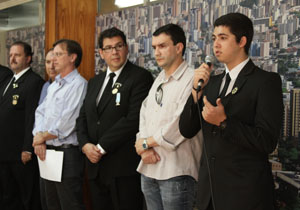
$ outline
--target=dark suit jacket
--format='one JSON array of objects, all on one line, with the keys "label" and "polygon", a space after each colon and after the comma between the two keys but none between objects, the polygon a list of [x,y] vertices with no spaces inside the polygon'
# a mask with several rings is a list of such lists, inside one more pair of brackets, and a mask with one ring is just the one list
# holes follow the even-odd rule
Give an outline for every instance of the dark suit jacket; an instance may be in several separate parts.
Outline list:
[{"label": "dark suit jacket", "polygon": [[[270,165],[268,161],[268,156],[275,148],[277,144],[281,127],[283,111],[283,105],[281,85],[281,80],[278,74],[267,72],[260,69],[250,60],[242,70],[239,75],[233,87],[233,91],[222,100],[227,117],[227,127],[223,130],[202,120],[204,139],[206,144],[207,158],[203,155],[201,161],[199,176],[199,202],[201,210],[206,208],[211,198],[207,161],[209,162],[214,198],[217,210],[270,210],[274,209],[274,185]],[[186,137],[190,138],[196,134],[200,129],[200,125],[196,107],[190,96],[181,116],[180,123],[180,131]],[[216,100],[218,96],[223,75],[212,76],[208,84],[204,89],[204,94],[212,104],[216,105]],[[198,102],[202,103],[202,99]]]},{"label": "dark suit jacket", "polygon": [[134,146],[139,123],[139,115],[141,103],[145,99],[152,84],[153,80],[151,73],[135,65],[128,61],[118,78],[116,82],[122,84],[119,90],[121,96],[120,105],[116,106],[116,95],[111,94],[106,100],[104,107],[97,108],[96,101],[97,96],[102,86],[106,73],[102,72],[89,81],[88,86],[87,93],[77,120],[77,135],[81,148],[87,143],[91,143],[96,145],[99,143],[107,153],[100,160],[98,164],[93,164],[87,159],[88,178],[92,179],[95,178],[99,172],[103,179],[108,182],[111,177],[124,176],[136,174],[136,170],[140,157],[136,154]]},{"label": "dark suit jacket", "polygon": [[[16,88],[8,89],[4,96],[2,98],[3,88],[0,94],[0,155],[0,161],[21,161],[21,151],[28,151],[33,153],[33,149],[32,144],[33,138],[32,131],[33,127],[35,110],[38,104],[39,99],[42,86],[43,86],[44,80],[30,69],[16,81],[17,86]],[[13,96],[18,97],[14,106],[13,102]],[[6,85],[8,83],[11,78],[7,78]]]},{"label": "dark suit jacket", "polygon": [[13,74],[13,72],[8,68],[4,66],[0,65],[0,89],[4,84],[5,86],[5,82],[7,78],[8,77],[12,78]]}]

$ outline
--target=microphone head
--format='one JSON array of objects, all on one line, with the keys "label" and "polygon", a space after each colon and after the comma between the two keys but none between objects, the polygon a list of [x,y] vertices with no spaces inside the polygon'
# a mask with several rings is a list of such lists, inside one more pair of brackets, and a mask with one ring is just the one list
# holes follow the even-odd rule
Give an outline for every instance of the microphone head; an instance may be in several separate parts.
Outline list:
[{"label": "microphone head", "polygon": [[211,55],[207,55],[205,58],[205,62],[210,68],[211,66],[212,65],[214,61],[214,57]]}]

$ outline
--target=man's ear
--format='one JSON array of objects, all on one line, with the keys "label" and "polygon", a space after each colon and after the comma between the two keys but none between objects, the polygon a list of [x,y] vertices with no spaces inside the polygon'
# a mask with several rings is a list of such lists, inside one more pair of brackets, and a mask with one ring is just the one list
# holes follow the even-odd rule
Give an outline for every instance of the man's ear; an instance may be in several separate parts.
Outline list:
[{"label": "man's ear", "polygon": [[182,54],[182,52],[184,47],[183,43],[180,42],[176,44],[176,50],[177,54],[183,55]]},{"label": "man's ear", "polygon": [[32,56],[27,56],[26,58],[26,62],[29,66],[30,64],[31,59],[32,61]]},{"label": "man's ear", "polygon": [[73,60],[71,60],[74,64],[75,62],[75,61],[77,58],[77,54],[73,53],[72,55],[71,53],[71,59]]},{"label": "man's ear", "polygon": [[98,51],[102,59],[104,59],[103,52],[103,51],[100,47]]},{"label": "man's ear", "polygon": [[240,42],[239,41],[239,45],[241,48],[245,48],[244,47],[247,43],[247,38],[244,36],[242,36]]}]

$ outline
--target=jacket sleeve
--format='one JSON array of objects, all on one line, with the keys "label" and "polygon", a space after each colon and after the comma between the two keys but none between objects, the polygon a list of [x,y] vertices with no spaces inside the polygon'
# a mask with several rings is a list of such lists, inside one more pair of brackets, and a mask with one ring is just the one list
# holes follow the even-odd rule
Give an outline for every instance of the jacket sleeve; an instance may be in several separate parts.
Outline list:
[{"label": "jacket sleeve", "polygon": [[[180,116],[179,124],[179,128],[181,135],[182,135],[186,138],[193,138],[198,133],[201,128],[200,121],[197,104],[195,103],[194,102],[192,94],[191,94],[188,99]],[[202,99],[199,99],[198,103],[200,108],[202,107]],[[201,114],[201,109],[200,112]]]},{"label": "jacket sleeve", "polygon": [[33,137],[32,133],[34,122],[35,115],[35,111],[37,107],[39,101],[40,95],[41,90],[44,83],[44,81],[40,78],[34,78],[33,77],[34,81],[27,81],[29,85],[27,88],[26,100],[25,105],[25,130],[24,141],[22,151],[34,152],[33,151],[32,143],[33,141]]},{"label": "jacket sleeve", "polygon": [[[80,109],[78,118],[76,120],[76,132],[78,141],[81,148],[87,143],[90,143],[89,140],[87,122],[86,111],[85,104],[86,104],[84,99]],[[91,85],[92,81],[92,78],[88,83],[87,90],[87,94],[90,92]],[[87,95],[86,94],[85,98],[87,97]]]}]

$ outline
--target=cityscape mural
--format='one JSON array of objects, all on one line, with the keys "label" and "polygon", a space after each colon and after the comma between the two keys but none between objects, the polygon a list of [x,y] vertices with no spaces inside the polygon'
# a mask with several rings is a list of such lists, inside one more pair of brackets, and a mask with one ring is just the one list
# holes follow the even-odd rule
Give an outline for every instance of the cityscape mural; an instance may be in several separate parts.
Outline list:
[{"label": "cityscape mural", "polygon": [[[191,67],[197,68],[207,55],[213,54],[211,37],[213,29],[213,23],[216,18],[231,12],[241,12],[253,20],[255,33],[249,55],[253,61],[264,70],[279,73],[282,79],[285,111],[282,126],[282,133],[277,149],[270,156],[275,182],[278,208],[282,210],[293,210],[300,209],[299,191],[300,187],[300,164],[299,160],[300,138],[300,56],[300,32],[299,28],[300,8],[300,0],[194,0],[170,0],[158,3],[126,9],[98,16],[96,20],[96,31],[95,38],[96,42],[101,31],[114,26],[125,32],[129,47],[129,60],[149,70],[156,76],[160,70],[155,61],[151,45],[153,32],[159,27],[169,23],[175,23],[180,25],[186,33],[187,43],[185,58]],[[96,74],[107,67],[98,54],[98,46],[95,47]],[[225,68],[219,63],[215,63],[215,71],[221,71]]]}]

